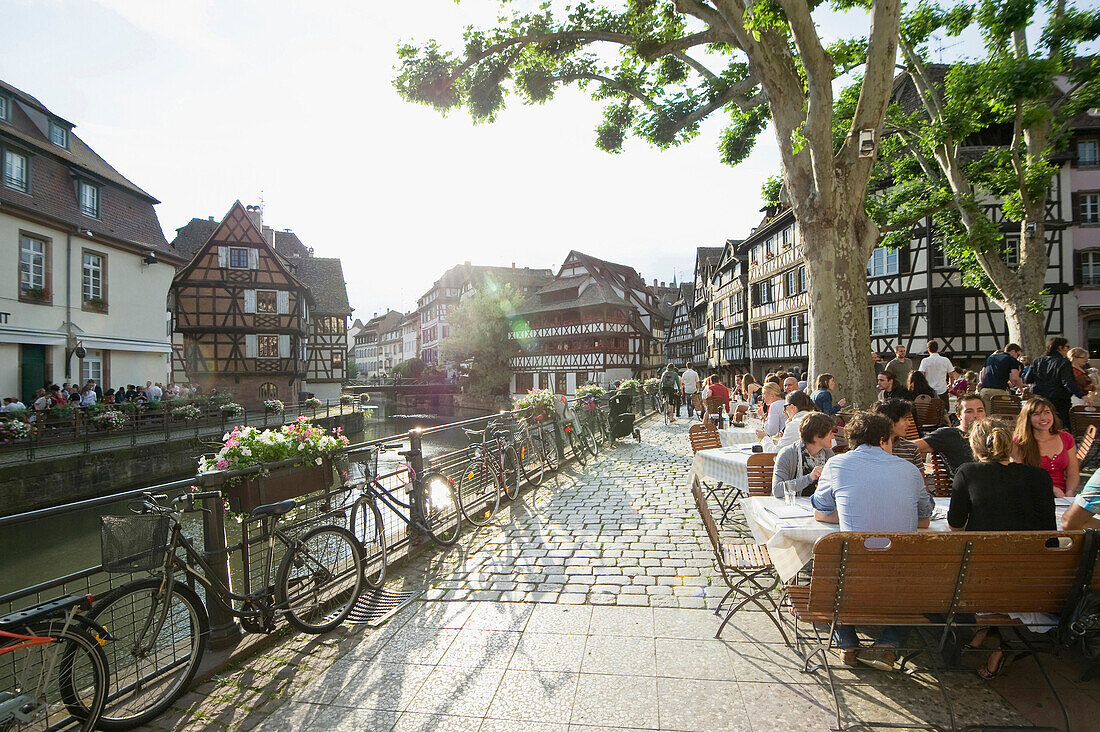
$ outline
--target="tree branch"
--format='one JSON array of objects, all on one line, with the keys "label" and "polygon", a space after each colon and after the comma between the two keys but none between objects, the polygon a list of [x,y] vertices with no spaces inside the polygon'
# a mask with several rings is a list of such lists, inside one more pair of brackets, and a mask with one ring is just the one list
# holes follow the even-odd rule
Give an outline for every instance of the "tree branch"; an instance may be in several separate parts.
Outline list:
[{"label": "tree branch", "polygon": [[593,80],[607,85],[637,99],[652,109],[659,110],[661,105],[651,97],[635,87],[627,84],[615,78],[588,72],[572,72],[552,77],[551,79],[567,83],[576,80]]},{"label": "tree branch", "polygon": [[804,137],[811,142],[811,156],[828,151],[828,164],[814,164],[814,173],[819,191],[831,188],[831,181],[826,179],[835,176],[835,170],[832,160],[832,133],[833,111],[832,81],[834,77],[832,59],[822,46],[806,0],[779,0],[787,19],[794,41],[807,76],[806,119],[803,131]]}]

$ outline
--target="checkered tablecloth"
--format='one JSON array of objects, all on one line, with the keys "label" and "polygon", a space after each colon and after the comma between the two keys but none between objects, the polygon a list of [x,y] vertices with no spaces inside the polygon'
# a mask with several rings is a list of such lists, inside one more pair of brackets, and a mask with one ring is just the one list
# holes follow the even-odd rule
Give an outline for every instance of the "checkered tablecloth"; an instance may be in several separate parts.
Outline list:
[{"label": "checkered tablecloth", "polygon": [[750,450],[737,446],[701,450],[695,454],[691,470],[689,474],[689,487],[694,479],[720,481],[726,485],[747,491],[747,464],[749,456],[753,454]]},{"label": "checkered tablecloth", "polygon": [[721,429],[718,430],[722,446],[736,446],[756,443],[758,440],[755,429],[747,427]]}]

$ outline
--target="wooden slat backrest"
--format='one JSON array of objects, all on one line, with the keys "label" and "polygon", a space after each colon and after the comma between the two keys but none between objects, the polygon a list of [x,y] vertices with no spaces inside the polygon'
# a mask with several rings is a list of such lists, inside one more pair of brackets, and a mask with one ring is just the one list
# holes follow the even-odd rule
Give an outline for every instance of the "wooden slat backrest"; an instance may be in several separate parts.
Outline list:
[{"label": "wooden slat backrest", "polygon": [[915,415],[913,420],[906,423],[906,432],[904,436],[907,439],[914,441],[921,439],[921,437],[915,421]]},{"label": "wooden slat backrest", "polygon": [[1019,413],[1021,408],[1021,400],[1017,397],[1013,395],[994,395],[990,397],[990,406],[991,416],[993,416],[1015,420]]},{"label": "wooden slat backrest", "polygon": [[743,422],[746,415],[748,411],[748,405],[744,404],[741,404],[736,407],[735,416],[735,421],[739,422]]},{"label": "wooden slat backrest", "polygon": [[1083,436],[1090,425],[1100,425],[1100,409],[1093,407],[1077,406],[1071,408],[1071,426],[1073,435],[1079,438]]},{"label": "wooden slat backrest", "polygon": [[725,404],[724,400],[716,397],[710,397],[703,400],[704,405],[711,414],[719,414],[723,409]]},{"label": "wooden slat backrest", "polygon": [[947,470],[945,461],[943,457],[937,453],[930,453],[926,459],[926,472],[930,472],[932,479],[932,491],[934,496],[950,498],[953,486],[953,481]]},{"label": "wooden slat backrest", "polygon": [[918,428],[929,427],[936,427],[942,425],[944,417],[944,412],[943,403],[941,399],[931,397],[926,394],[923,394],[916,397],[914,401],[914,415]]},{"label": "wooden slat backrest", "polygon": [[[968,541],[971,549],[954,611],[990,613],[1061,612],[1071,589],[1081,555],[1083,532],[954,532],[880,533],[837,532],[822,538],[815,544],[809,603],[810,611],[831,615],[836,600],[842,549],[846,544],[843,590],[840,594],[840,616],[889,616],[945,613],[950,611]],[[1046,547],[1052,537],[1066,546]],[[1100,573],[1096,574],[1092,589],[1100,589]]]},{"label": "wooden slat backrest", "polygon": [[1096,441],[1097,433],[1097,426],[1091,423],[1086,430],[1077,449],[1077,457],[1080,462],[1086,461],[1092,451]]},{"label": "wooden slat backrest", "polygon": [[748,496],[772,496],[772,482],[776,453],[752,453],[748,458],[747,464],[748,482]]},{"label": "wooden slat backrest", "polygon": [[701,450],[722,447],[717,429],[704,427],[704,424],[693,424],[689,429],[689,438],[693,452],[693,454]]},{"label": "wooden slat backrest", "polygon": [[692,493],[699,513],[716,556],[721,557],[721,541],[718,529],[704,495],[700,484],[698,480],[692,480]]}]

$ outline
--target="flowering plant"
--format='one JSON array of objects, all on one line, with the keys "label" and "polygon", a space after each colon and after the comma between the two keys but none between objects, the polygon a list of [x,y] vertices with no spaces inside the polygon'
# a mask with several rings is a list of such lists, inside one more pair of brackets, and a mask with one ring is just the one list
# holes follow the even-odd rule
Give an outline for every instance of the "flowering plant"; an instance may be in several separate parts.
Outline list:
[{"label": "flowering plant", "polygon": [[264,407],[267,412],[275,414],[279,414],[283,412],[285,407],[282,401],[275,399],[264,400]]},{"label": "flowering plant", "polygon": [[648,392],[655,392],[659,384],[661,379],[654,377],[644,379],[643,384],[644,389]]},{"label": "flowering plant", "polygon": [[516,400],[513,405],[513,410],[523,410],[530,409],[531,416],[535,418],[541,418],[553,412],[555,408],[556,397],[550,390],[544,389],[532,389],[525,395]]},{"label": "flowering plant", "polygon": [[220,405],[219,410],[223,416],[230,417],[238,416],[244,413],[245,410],[243,406],[237,403],[231,402]]},{"label": "flowering plant", "polygon": [[202,416],[202,412],[197,406],[191,405],[185,405],[174,408],[170,411],[173,418],[191,421],[198,419]]},{"label": "flowering plant", "polygon": [[109,430],[119,429],[125,426],[129,420],[124,412],[109,410],[100,413],[94,416],[91,421],[98,427]]},{"label": "flowering plant", "polygon": [[312,409],[316,409],[322,406],[322,401],[317,398],[312,397],[305,400],[304,405],[307,408]]},{"label": "flowering plant", "polygon": [[21,420],[13,419],[0,421],[0,443],[5,443],[25,439],[30,435],[30,426]]},{"label": "flowering plant", "polygon": [[630,390],[641,391],[642,385],[637,379],[630,378],[632,379],[624,379],[620,384],[618,390],[620,392],[625,392]]},{"label": "flowering plant", "polygon": [[607,392],[603,387],[597,384],[586,384],[577,388],[575,393],[577,398],[589,398],[598,397],[603,395]]},{"label": "flowering plant", "polygon": [[340,397],[340,405],[348,405],[352,404],[354,400],[352,395],[346,394],[342,394]]},{"label": "flowering plant", "polygon": [[249,426],[239,426],[224,435],[222,448],[215,455],[200,457],[198,464],[199,472],[238,469],[262,463],[279,461],[297,457],[320,464],[321,459],[348,445],[349,441],[339,428],[329,431],[317,426],[306,417],[300,417],[295,421],[278,428],[262,430]]},{"label": "flowering plant", "polygon": [[224,391],[216,394],[210,398],[210,402],[217,405],[225,405],[234,403],[234,398],[232,392]]}]

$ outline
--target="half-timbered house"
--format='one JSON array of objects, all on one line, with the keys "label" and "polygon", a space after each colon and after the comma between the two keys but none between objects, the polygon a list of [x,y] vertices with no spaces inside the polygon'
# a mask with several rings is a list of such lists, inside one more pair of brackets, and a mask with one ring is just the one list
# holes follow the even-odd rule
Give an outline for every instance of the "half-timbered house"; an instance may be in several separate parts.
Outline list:
[{"label": "half-timbered house", "polygon": [[633,268],[609,262],[572,250],[551,283],[541,288],[518,308],[517,315],[523,322],[523,327],[514,328],[513,335],[522,351],[512,359],[512,393],[523,393],[534,387],[549,388],[564,394],[573,394],[578,386],[591,382],[605,385],[617,379],[655,375],[662,365],[664,321],[657,297]]},{"label": "half-timbered house", "polygon": [[712,302],[708,313],[713,346],[713,350],[708,362],[729,381],[730,376],[748,371],[747,311],[747,266],[746,257],[738,251],[742,241],[728,239],[712,275]]},{"label": "half-timbered house", "polygon": [[672,315],[666,333],[665,353],[667,360],[676,363],[692,362],[694,350],[694,330],[692,326],[690,316],[694,301],[694,283],[684,283],[679,286],[680,297],[675,301]]},{"label": "half-timbered house", "polygon": [[346,377],[347,321],[352,311],[347,296],[341,261],[337,258],[317,257],[310,252],[303,256],[287,257],[287,262],[292,272],[309,290],[313,297],[308,326],[309,333],[306,351],[307,371],[304,390],[324,401],[339,400]]},{"label": "half-timbered house", "polygon": [[186,264],[176,274],[169,293],[175,360],[174,381],[195,383],[204,390],[231,391],[240,403],[254,406],[268,398],[296,401],[307,377],[306,347],[309,335],[309,311],[313,298],[307,286],[294,274],[238,201]]},{"label": "half-timbered house", "polygon": [[713,275],[723,251],[723,247],[698,247],[696,251],[694,290],[694,303],[690,312],[690,318],[693,330],[693,363],[700,367],[709,363],[709,353],[713,339],[713,332],[710,327],[712,320],[710,311],[711,305]]}]

